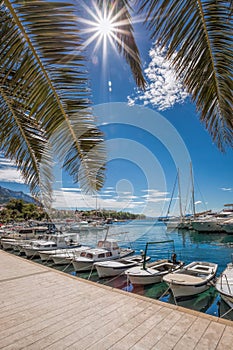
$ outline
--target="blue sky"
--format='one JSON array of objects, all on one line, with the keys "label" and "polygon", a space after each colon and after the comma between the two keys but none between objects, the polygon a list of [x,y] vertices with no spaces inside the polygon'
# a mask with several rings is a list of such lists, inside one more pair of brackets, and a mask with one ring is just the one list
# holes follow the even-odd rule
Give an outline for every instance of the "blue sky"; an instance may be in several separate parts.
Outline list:
[{"label": "blue sky", "polygon": [[[56,178],[54,184],[54,207],[86,209],[100,208],[130,211],[136,213],[142,213],[149,216],[157,216],[165,213],[169,203],[178,168],[180,172],[181,192],[183,210],[188,212],[190,208],[191,181],[190,176],[190,162],[192,163],[194,175],[196,210],[201,211],[207,209],[220,210],[224,204],[233,202],[233,156],[232,149],[227,149],[225,153],[221,153],[213,143],[210,136],[200,121],[194,105],[184,90],[181,83],[175,79],[174,74],[168,62],[164,60],[164,52],[156,45],[150,41],[149,34],[140,22],[136,21],[135,26],[135,36],[141,55],[144,71],[148,84],[145,92],[138,91],[129,68],[123,58],[118,55],[108,42],[107,49],[104,53],[102,41],[95,48],[97,39],[86,48],[89,57],[88,68],[92,92],[93,108],[94,113],[97,117],[97,125],[104,131],[108,158],[106,176],[106,181],[103,188],[96,197],[84,195],[78,185],[73,183],[71,178],[56,165],[55,172]],[[29,193],[12,163],[1,157],[0,162],[0,182],[1,186]],[[172,213],[178,213],[179,209],[177,189],[173,198]],[[84,8],[82,16],[91,18]]]}]

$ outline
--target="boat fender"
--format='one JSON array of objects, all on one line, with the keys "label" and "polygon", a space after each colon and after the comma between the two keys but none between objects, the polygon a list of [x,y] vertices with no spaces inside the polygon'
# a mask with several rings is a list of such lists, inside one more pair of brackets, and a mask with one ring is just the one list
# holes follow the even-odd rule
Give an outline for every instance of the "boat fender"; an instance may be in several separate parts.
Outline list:
[{"label": "boat fender", "polygon": [[177,257],[176,253],[173,253],[171,257],[173,263],[176,264],[177,262]]}]

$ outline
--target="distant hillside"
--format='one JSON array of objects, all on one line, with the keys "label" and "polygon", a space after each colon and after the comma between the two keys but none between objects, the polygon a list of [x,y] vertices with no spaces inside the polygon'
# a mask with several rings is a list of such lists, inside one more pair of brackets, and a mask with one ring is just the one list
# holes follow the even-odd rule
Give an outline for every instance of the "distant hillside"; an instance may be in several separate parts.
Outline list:
[{"label": "distant hillside", "polygon": [[8,202],[9,202],[9,200],[13,198],[17,199],[21,199],[26,202],[28,203],[32,203],[36,204],[36,201],[30,196],[25,194],[21,191],[15,191],[5,188],[1,186],[0,187],[0,204],[4,204]]}]

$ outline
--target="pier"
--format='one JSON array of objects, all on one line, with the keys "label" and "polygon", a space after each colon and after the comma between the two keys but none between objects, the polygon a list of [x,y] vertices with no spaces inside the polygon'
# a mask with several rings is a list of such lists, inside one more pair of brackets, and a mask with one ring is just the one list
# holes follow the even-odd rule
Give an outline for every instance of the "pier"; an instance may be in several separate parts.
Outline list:
[{"label": "pier", "polygon": [[233,322],[180,307],[115,289],[78,278],[53,269],[16,256],[0,250],[0,343],[0,349],[20,349],[35,350],[39,349],[54,350],[70,349],[79,350],[85,349],[94,350],[114,349],[125,350],[131,349],[138,350],[145,350],[149,349],[164,350],[172,349],[179,350],[208,350],[233,350]]}]

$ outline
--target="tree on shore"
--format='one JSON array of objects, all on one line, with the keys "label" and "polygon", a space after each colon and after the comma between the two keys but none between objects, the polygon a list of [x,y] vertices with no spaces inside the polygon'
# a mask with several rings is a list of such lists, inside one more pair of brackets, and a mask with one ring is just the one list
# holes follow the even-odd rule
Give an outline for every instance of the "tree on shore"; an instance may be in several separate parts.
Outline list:
[{"label": "tree on shore", "polygon": [[35,204],[31,203],[27,203],[20,199],[11,199],[0,212],[0,222],[3,223],[9,223],[14,221],[17,222],[31,220],[39,220],[48,219],[48,216],[46,212],[39,206]]}]

